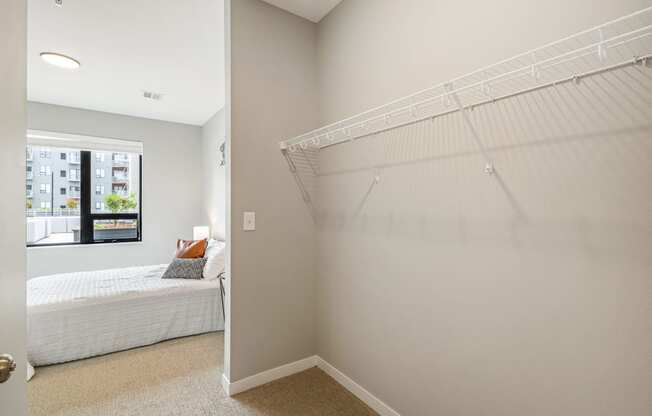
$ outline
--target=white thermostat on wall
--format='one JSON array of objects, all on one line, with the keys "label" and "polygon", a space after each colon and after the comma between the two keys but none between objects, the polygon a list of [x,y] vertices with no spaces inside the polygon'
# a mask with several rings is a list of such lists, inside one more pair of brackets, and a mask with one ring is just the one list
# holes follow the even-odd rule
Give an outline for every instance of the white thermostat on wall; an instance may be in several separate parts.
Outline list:
[{"label": "white thermostat on wall", "polygon": [[246,231],[255,231],[255,212],[244,212],[243,219],[243,230]]}]

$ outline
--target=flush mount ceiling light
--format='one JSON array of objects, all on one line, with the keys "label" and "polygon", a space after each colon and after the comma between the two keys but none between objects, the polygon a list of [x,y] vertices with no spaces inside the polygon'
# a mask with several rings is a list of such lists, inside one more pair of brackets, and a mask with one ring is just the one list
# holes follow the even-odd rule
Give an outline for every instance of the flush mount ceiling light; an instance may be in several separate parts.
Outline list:
[{"label": "flush mount ceiling light", "polygon": [[68,56],[62,54],[51,52],[42,52],[40,55],[43,60],[50,64],[61,68],[68,69],[76,69],[81,66],[80,62]]}]

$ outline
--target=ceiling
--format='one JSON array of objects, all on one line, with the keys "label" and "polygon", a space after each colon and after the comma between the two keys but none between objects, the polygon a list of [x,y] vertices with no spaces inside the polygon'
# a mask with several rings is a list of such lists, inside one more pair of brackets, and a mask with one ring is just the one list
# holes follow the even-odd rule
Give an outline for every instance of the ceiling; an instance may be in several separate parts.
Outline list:
[{"label": "ceiling", "polygon": [[339,4],[343,0],[262,0],[268,3],[314,22],[317,23]]},{"label": "ceiling", "polygon": [[[57,7],[54,0],[28,0],[28,100],[33,101],[196,125],[202,125],[225,104],[224,71],[224,23],[223,0],[194,0],[172,1],[140,0],[118,1],[83,0],[63,0],[63,7]],[[43,51],[56,52],[71,56],[81,62],[81,69],[65,70],[46,64],[39,55]],[[162,99],[158,101],[143,98],[144,90],[162,94]]]}]

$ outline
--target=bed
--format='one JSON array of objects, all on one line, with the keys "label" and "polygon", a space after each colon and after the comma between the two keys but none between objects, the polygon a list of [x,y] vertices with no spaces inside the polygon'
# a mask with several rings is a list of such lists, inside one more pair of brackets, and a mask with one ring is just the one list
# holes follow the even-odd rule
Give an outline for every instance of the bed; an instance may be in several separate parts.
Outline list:
[{"label": "bed", "polygon": [[168,339],[222,330],[224,326],[219,285],[219,280],[160,279],[167,265],[157,265],[88,272],[69,273],[40,277],[29,280],[27,284],[27,340],[28,360],[34,367],[66,362],[152,344]]}]

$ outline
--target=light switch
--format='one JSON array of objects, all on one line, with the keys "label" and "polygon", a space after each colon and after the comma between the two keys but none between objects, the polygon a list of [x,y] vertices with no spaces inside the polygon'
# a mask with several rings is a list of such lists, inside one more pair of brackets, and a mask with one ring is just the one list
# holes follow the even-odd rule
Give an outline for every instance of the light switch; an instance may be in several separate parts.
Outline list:
[{"label": "light switch", "polygon": [[255,231],[256,227],[255,226],[255,212],[244,212],[243,219],[243,230],[246,231]]}]

